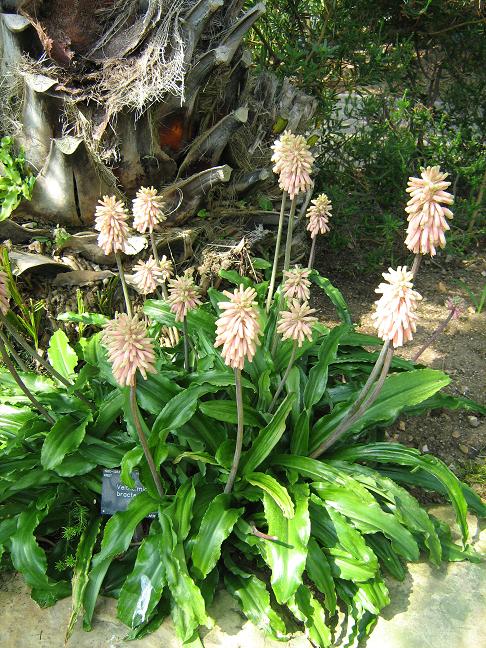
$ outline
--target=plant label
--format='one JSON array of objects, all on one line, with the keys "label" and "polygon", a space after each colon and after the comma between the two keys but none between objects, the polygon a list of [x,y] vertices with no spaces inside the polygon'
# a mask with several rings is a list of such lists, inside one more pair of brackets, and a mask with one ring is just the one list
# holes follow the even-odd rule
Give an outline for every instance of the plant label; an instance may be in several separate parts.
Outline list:
[{"label": "plant label", "polygon": [[[101,514],[112,515],[117,512],[126,510],[132,498],[145,490],[139,479],[138,471],[132,471],[131,476],[135,483],[135,488],[131,488],[125,485],[121,480],[121,471],[118,469],[104,469],[103,471],[101,501]],[[152,514],[148,517],[153,517],[156,515]]]}]

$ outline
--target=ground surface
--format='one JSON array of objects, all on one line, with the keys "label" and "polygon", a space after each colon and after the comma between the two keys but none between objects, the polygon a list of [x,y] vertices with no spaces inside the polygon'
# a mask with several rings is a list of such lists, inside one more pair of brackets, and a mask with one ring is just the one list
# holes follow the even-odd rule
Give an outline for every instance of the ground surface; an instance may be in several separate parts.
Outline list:
[{"label": "ground surface", "polygon": [[[486,406],[486,303],[482,314],[476,313],[466,290],[456,282],[463,280],[477,296],[486,284],[486,255],[477,255],[466,261],[440,259],[421,265],[415,287],[424,296],[419,306],[419,324],[413,341],[398,351],[399,355],[411,359],[449,313],[444,301],[450,296],[461,296],[467,300],[466,310],[459,320],[451,321],[446,330],[420,357],[420,362],[428,366],[446,371],[451,376],[451,383],[447,389],[452,395],[468,397]],[[404,417],[387,431],[391,439],[433,454],[445,461],[455,472],[471,481],[482,496],[486,498],[486,417],[476,416],[471,412],[438,410],[421,417]],[[373,292],[381,280],[380,273],[349,273],[345,258],[328,254],[324,243],[316,255],[316,268],[341,290],[348,303],[354,321],[362,332],[374,334],[371,317],[374,301],[379,297]],[[314,304],[325,323],[332,324],[337,322],[333,307],[325,295],[314,290]]]}]

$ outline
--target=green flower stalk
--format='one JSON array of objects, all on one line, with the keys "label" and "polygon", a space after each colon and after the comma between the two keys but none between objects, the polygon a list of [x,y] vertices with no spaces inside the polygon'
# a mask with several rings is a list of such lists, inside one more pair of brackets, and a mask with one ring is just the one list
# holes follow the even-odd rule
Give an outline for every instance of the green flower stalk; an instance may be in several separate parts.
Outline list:
[{"label": "green flower stalk", "polygon": [[323,235],[329,232],[330,230],[328,223],[331,216],[332,205],[331,202],[326,194],[320,194],[317,198],[311,201],[311,206],[308,210],[306,216],[308,219],[307,229],[310,233],[312,241],[308,264],[308,269],[312,269],[314,264],[316,241],[318,234]]},{"label": "green flower stalk", "polygon": [[225,488],[224,493],[231,493],[236,478],[242,451],[244,432],[244,417],[241,378],[241,371],[246,360],[251,362],[255,354],[261,329],[257,307],[256,292],[253,288],[245,288],[241,285],[231,293],[225,290],[223,294],[228,297],[229,301],[219,303],[221,315],[216,322],[216,334],[215,347],[222,346],[222,354],[225,364],[234,369],[237,407],[237,433],[235,449],[231,470]]},{"label": "green flower stalk", "polygon": [[195,284],[193,279],[190,273],[186,271],[183,275],[169,281],[169,293],[168,300],[171,310],[175,315],[176,322],[182,322],[184,335],[184,364],[186,372],[190,370],[189,363],[189,346],[190,342],[187,324],[187,313],[201,304],[199,288]]}]

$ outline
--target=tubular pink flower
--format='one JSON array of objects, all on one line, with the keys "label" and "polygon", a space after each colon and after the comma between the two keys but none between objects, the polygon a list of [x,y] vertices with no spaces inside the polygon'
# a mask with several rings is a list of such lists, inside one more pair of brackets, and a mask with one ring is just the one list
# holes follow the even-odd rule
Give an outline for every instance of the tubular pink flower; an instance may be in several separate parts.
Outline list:
[{"label": "tubular pink flower", "polygon": [[400,266],[395,270],[389,268],[387,273],[382,274],[387,283],[381,283],[375,291],[383,295],[376,303],[376,312],[371,316],[375,320],[374,325],[378,330],[378,334],[381,339],[392,341],[395,348],[402,346],[404,343],[413,339],[413,334],[416,330],[416,323],[417,317],[415,313],[417,301],[422,299],[421,295],[413,289],[413,276],[406,266]]},{"label": "tubular pink flower", "polygon": [[202,303],[199,297],[199,290],[190,274],[186,272],[183,275],[169,281],[169,295],[168,300],[171,310],[175,315],[175,321],[183,321],[189,311],[194,309]]},{"label": "tubular pink flower", "polygon": [[218,303],[222,313],[216,322],[216,336],[215,347],[223,345],[222,354],[225,364],[233,368],[243,370],[245,357],[251,362],[255,354],[259,335],[261,331],[256,299],[256,291],[252,288],[245,288],[241,285],[232,292],[226,291],[222,293],[228,297],[230,301]]},{"label": "tubular pink flower", "polygon": [[286,191],[292,200],[298,194],[306,191],[313,185],[310,176],[313,166],[314,158],[306,141],[302,135],[296,135],[286,130],[272,146],[273,154],[271,159],[274,164],[273,171],[279,175],[279,185],[282,191]]},{"label": "tubular pink flower", "polygon": [[409,250],[416,254],[429,254],[433,257],[436,253],[436,246],[443,248],[446,243],[445,234],[450,228],[445,218],[453,218],[453,212],[442,204],[451,205],[454,199],[452,195],[445,190],[452,184],[446,181],[448,174],[441,172],[439,166],[422,168],[421,178],[410,177],[406,191],[411,194],[405,210],[408,214],[408,219],[407,235],[405,243]]},{"label": "tubular pink flower", "polygon": [[167,259],[166,255],[163,255],[159,263],[159,268],[161,273],[161,277],[163,281],[168,281],[172,277],[174,272],[173,265],[172,261]]},{"label": "tubular pink flower", "polygon": [[301,303],[297,300],[293,300],[288,309],[290,310],[281,312],[277,327],[277,332],[281,334],[283,340],[287,339],[291,339],[298,343],[298,346],[301,347],[305,339],[312,340],[312,324],[318,320],[312,314],[316,312],[315,309],[310,308],[307,302]]},{"label": "tubular pink flower", "polygon": [[291,300],[296,299],[302,302],[304,301],[308,301],[310,297],[310,287],[311,283],[308,278],[312,270],[309,269],[296,266],[295,267],[283,272],[284,279],[283,286],[283,294],[287,300]]},{"label": "tubular pink flower", "polygon": [[325,194],[320,194],[317,198],[312,200],[306,215],[309,220],[307,225],[307,229],[310,233],[313,240],[318,234],[325,234],[330,231],[328,223],[331,216],[332,204],[327,195]]},{"label": "tubular pink flower", "polygon": [[166,217],[163,212],[165,203],[161,196],[159,196],[156,189],[152,187],[149,188],[141,187],[133,201],[133,215],[134,217],[133,226],[139,233],[144,233],[148,230],[151,234],[157,224],[166,220]]},{"label": "tubular pink flower", "polygon": [[95,213],[95,229],[100,232],[98,239],[98,244],[107,256],[111,253],[123,252],[127,252],[128,227],[127,222],[128,214],[122,201],[117,200],[116,196],[103,196],[103,199],[98,202]]},{"label": "tubular pink flower", "polygon": [[118,314],[115,318],[106,324],[102,336],[102,340],[108,351],[108,357],[111,364],[114,377],[121,386],[132,386],[136,383],[135,378],[137,370],[142,374],[143,378],[147,379],[147,373],[155,373],[155,357],[152,340],[148,337],[145,321],[138,319],[138,315],[131,317],[126,314]]},{"label": "tubular pink flower", "polygon": [[163,280],[163,274],[154,258],[150,257],[146,262],[140,261],[134,267],[134,273],[132,279],[140,293],[145,295],[154,292]]},{"label": "tubular pink flower", "polygon": [[7,277],[6,272],[0,271],[0,312],[5,316],[8,312],[10,307],[9,306],[10,294],[7,282]]}]

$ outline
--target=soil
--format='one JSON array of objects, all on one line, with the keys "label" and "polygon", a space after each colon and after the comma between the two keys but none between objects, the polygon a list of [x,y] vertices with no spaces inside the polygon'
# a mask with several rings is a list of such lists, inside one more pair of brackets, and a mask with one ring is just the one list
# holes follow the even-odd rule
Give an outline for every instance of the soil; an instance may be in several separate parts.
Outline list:
[{"label": "soil", "polygon": [[[420,267],[415,286],[423,298],[419,306],[419,321],[414,340],[397,351],[400,356],[411,359],[448,315],[449,311],[445,304],[447,297],[460,296],[466,300],[466,308],[460,318],[449,323],[444,333],[428,347],[420,358],[420,363],[446,372],[452,379],[446,391],[452,395],[466,397],[486,406],[486,306],[481,314],[476,313],[466,290],[456,282],[463,281],[475,295],[480,294],[486,284],[486,254],[476,254],[464,261],[442,255],[433,260],[425,259]],[[433,454],[443,460],[453,471],[472,485],[482,496],[486,498],[486,417],[470,411],[433,410],[426,415],[415,417],[401,417],[387,432],[388,438]],[[343,292],[358,331],[375,335],[371,318],[373,303],[378,297],[373,293],[381,279],[379,272],[362,272],[358,277],[351,267],[351,259],[329,253],[323,240],[316,254],[316,268]],[[334,325],[338,321],[332,305],[323,293],[314,294],[315,306],[325,324]]]}]

